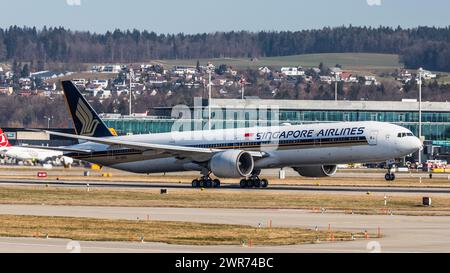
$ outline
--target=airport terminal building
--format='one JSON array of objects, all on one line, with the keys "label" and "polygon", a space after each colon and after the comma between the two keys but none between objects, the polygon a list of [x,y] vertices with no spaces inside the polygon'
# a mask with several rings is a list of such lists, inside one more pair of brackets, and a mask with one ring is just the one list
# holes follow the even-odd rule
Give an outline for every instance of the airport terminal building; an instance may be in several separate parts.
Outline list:
[{"label": "airport terminal building", "polygon": [[[309,101],[295,100],[270,100],[248,99],[244,100],[234,99],[213,99],[211,104],[212,112],[223,111],[222,117],[227,117],[227,111],[234,110],[234,123],[230,123],[228,119],[223,119],[224,127],[234,126],[232,127],[249,126],[253,124],[251,116],[246,112],[263,107],[278,108],[278,118],[281,123],[301,124],[323,122],[364,121],[376,121],[393,123],[409,128],[414,134],[418,135],[419,121],[418,103],[410,101],[325,101],[313,100]],[[125,117],[105,118],[107,125],[121,132],[135,134],[169,132],[176,119],[171,117],[172,108],[156,108],[157,116],[149,117]],[[422,102],[422,134],[426,140],[439,141],[450,141],[450,102]],[[204,123],[207,123],[207,106],[203,106],[204,114]],[[270,109],[267,117],[270,119]],[[239,119],[243,117],[245,122]],[[192,111],[196,110],[191,106]]]}]

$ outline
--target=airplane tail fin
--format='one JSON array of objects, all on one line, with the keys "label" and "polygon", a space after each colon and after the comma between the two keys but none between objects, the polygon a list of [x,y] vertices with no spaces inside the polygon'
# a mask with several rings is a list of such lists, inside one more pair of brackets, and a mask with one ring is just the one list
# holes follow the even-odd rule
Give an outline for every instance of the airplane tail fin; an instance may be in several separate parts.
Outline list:
[{"label": "airplane tail fin", "polygon": [[0,148],[9,147],[11,147],[11,144],[10,144],[8,139],[6,135],[0,127]]},{"label": "airplane tail fin", "polygon": [[89,136],[94,137],[109,137],[113,135],[109,129],[86,100],[74,84],[70,81],[63,81],[62,85],[65,96],[66,101],[74,124],[77,135]]}]

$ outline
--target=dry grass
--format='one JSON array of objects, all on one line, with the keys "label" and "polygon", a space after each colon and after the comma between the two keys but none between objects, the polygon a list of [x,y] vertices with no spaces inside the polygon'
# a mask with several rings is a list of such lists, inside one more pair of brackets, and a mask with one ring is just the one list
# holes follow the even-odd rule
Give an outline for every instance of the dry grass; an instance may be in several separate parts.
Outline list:
[{"label": "dry grass", "polygon": [[[42,237],[65,238],[83,241],[140,241],[142,236],[146,242],[160,242],[172,244],[197,245],[238,245],[244,242],[248,244],[251,240],[253,245],[288,245],[312,243],[318,240],[322,241],[331,240],[333,235],[335,241],[346,241],[351,240],[351,232],[333,231],[332,236],[330,232],[296,228],[255,228],[250,226],[236,225],[211,224],[184,222],[152,221],[108,220],[85,218],[25,216],[10,216],[0,215],[0,236],[15,237]],[[357,233],[354,238],[362,238],[365,234]]]},{"label": "dry grass", "polygon": [[[288,66],[296,66],[300,65],[304,67],[317,67],[321,62],[331,67],[340,64],[346,69],[363,69],[367,70],[372,69],[388,69],[393,70],[402,66],[400,65],[398,55],[388,54],[356,53],[326,53],[322,54],[309,54],[274,57],[263,57],[258,59],[258,61],[251,61],[250,59],[240,58],[199,59],[200,63],[203,64],[210,62],[217,66],[224,63],[239,68],[255,68],[263,66],[275,67]],[[188,65],[195,66],[198,59],[188,59],[186,60],[160,60],[155,62],[165,66],[182,65]]]},{"label": "dry grass", "polygon": [[[291,192],[245,191],[206,189],[208,190],[175,190],[169,189],[169,194],[161,195],[157,189],[133,190],[101,189],[92,189],[88,192],[84,189],[46,187],[0,187],[0,204],[35,204],[58,205],[103,206],[148,207],[173,207],[226,208],[297,209],[306,209],[318,211],[322,208],[329,210],[369,214],[378,214],[385,213],[384,196],[361,193],[353,194],[338,194]],[[450,197],[442,196],[433,196],[433,207],[425,207],[421,206],[422,196],[399,195],[395,196],[389,196],[387,209],[393,211],[397,214],[419,215],[450,215]]]}]

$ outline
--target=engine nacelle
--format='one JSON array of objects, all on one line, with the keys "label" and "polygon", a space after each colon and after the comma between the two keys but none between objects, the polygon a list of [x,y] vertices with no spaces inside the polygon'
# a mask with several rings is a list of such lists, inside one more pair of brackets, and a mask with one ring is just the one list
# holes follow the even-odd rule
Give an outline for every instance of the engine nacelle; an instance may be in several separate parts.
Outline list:
[{"label": "engine nacelle", "polygon": [[332,176],[336,173],[337,169],[337,165],[321,165],[317,166],[311,166],[293,167],[294,170],[298,172],[301,176],[308,177],[327,177]]},{"label": "engine nacelle", "polygon": [[252,156],[247,152],[239,150],[226,150],[218,153],[213,156],[210,161],[210,168],[213,174],[218,177],[223,178],[239,178],[248,176],[252,173],[254,166],[254,161]]}]

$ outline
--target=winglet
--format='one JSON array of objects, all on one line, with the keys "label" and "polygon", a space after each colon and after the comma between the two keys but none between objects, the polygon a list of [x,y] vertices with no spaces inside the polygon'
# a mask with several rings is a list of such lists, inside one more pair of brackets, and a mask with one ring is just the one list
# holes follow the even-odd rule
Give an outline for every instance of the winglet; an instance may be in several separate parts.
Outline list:
[{"label": "winglet", "polygon": [[65,96],[66,101],[74,124],[77,135],[96,137],[109,137],[113,135],[109,129],[86,100],[74,84],[70,81],[62,81],[62,85]]}]

